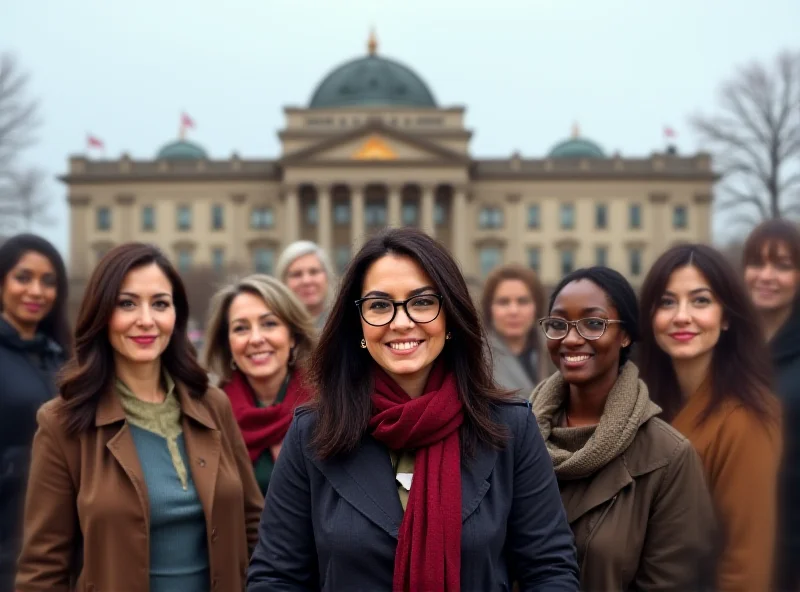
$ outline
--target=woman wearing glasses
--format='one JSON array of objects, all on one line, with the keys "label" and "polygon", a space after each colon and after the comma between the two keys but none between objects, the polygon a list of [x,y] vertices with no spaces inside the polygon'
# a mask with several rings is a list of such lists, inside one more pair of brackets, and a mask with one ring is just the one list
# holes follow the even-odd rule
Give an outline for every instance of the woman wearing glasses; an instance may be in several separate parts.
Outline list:
[{"label": "woman wearing glasses", "polygon": [[702,567],[712,548],[713,513],[700,461],[690,442],[667,424],[654,416],[662,410],[649,400],[647,388],[638,377],[638,370],[628,359],[639,332],[636,296],[630,284],[616,270],[597,267],[579,270],[565,277],[550,297],[548,316],[540,321],[546,337],[550,356],[559,371],[537,387],[532,396],[533,409],[553,464],[569,522],[576,539],[582,590],[697,590],[711,575]]},{"label": "woman wearing glasses", "polygon": [[458,266],[443,246],[418,230],[390,228],[369,240],[350,264],[312,363],[319,395],[313,408],[298,410],[273,472],[248,577],[248,590],[383,590],[408,591],[509,590],[516,581],[521,590],[576,590],[578,585],[574,546],[547,453],[529,407],[494,387],[479,318]]}]

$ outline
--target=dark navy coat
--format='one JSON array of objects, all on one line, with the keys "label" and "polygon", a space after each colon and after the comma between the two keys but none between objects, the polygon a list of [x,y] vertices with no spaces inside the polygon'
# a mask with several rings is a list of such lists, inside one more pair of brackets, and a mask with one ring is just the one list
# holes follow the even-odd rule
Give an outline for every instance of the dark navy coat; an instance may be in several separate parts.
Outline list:
[{"label": "dark navy coat", "polygon": [[[356,591],[391,591],[397,537],[403,514],[388,449],[370,436],[364,437],[359,448],[351,454],[321,462],[308,448],[316,415],[302,408],[297,413],[285,440],[272,477],[259,530],[259,540],[248,571],[247,592],[273,592],[307,590]],[[573,537],[565,515],[552,464],[529,406],[524,401],[497,405],[497,420],[508,427],[511,437],[506,447],[499,451],[483,448],[462,466],[462,531],[461,584],[464,591],[510,590],[516,580],[521,591],[574,591],[580,588]]]}]

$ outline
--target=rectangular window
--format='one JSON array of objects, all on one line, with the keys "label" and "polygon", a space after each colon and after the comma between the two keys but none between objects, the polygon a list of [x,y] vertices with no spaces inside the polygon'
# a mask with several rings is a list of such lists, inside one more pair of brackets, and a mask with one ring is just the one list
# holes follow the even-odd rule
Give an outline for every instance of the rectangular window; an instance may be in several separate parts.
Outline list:
[{"label": "rectangular window", "polygon": [[224,209],[222,205],[216,204],[212,206],[212,230],[222,230],[224,227]]},{"label": "rectangular window", "polygon": [[419,208],[417,202],[405,202],[402,207],[402,220],[404,226],[414,226],[418,224],[419,220]]},{"label": "rectangular window", "polygon": [[350,222],[350,204],[346,202],[339,202],[334,205],[334,221],[336,225],[348,225]]},{"label": "rectangular window", "polygon": [[595,265],[603,267],[608,267],[608,248],[604,246],[598,246],[595,250]]},{"label": "rectangular window", "polygon": [[180,205],[177,209],[177,229],[181,231],[187,231],[191,229],[192,224],[191,207],[184,205]]},{"label": "rectangular window", "polygon": [[560,211],[560,225],[562,229],[569,230],[574,229],[575,225],[575,209],[573,204],[561,204]]},{"label": "rectangular window", "polygon": [[267,247],[258,247],[253,251],[254,265],[254,269],[257,273],[261,273],[271,275],[274,269],[274,264],[275,254],[274,249]]},{"label": "rectangular window", "polygon": [[250,216],[250,225],[251,229],[271,229],[274,225],[274,214],[271,207],[263,206],[252,208]]},{"label": "rectangular window", "polygon": [[141,213],[142,217],[141,221],[142,231],[147,232],[155,230],[155,208],[152,206],[143,206]]},{"label": "rectangular window", "polygon": [[688,228],[688,211],[686,206],[682,205],[676,205],[673,211],[673,228],[681,230]]},{"label": "rectangular window", "polygon": [[642,271],[642,250],[639,248],[631,248],[629,251],[629,267],[630,275],[636,277],[641,275]]},{"label": "rectangular window", "polygon": [[631,204],[629,210],[629,225],[630,229],[639,229],[642,227],[642,223],[641,206],[638,204]]},{"label": "rectangular window", "polygon": [[479,227],[483,229],[502,228],[504,224],[504,217],[503,210],[498,207],[487,206],[481,209],[479,215]]},{"label": "rectangular window", "polygon": [[212,265],[215,272],[220,272],[224,269],[225,261],[225,252],[223,248],[217,248],[212,249]]},{"label": "rectangular window", "polygon": [[335,265],[337,270],[337,274],[341,276],[344,272],[350,260],[351,256],[351,251],[349,246],[338,246],[335,251]]},{"label": "rectangular window", "polygon": [[102,231],[107,231],[111,229],[111,211],[109,207],[98,207],[96,213],[96,222],[97,230]]},{"label": "rectangular window", "polygon": [[595,225],[597,229],[606,229],[608,224],[607,215],[607,206],[604,204],[597,204],[595,212]]},{"label": "rectangular window", "polygon": [[540,204],[533,204],[528,207],[528,229],[539,229],[541,224],[540,215]]},{"label": "rectangular window", "polygon": [[502,252],[500,248],[496,247],[482,247],[479,253],[480,269],[482,277],[486,277],[493,269],[502,263]]},{"label": "rectangular window", "polygon": [[434,208],[434,223],[437,227],[445,225],[446,221],[446,207],[441,202],[436,202]]},{"label": "rectangular window", "polygon": [[178,251],[178,270],[181,272],[186,272],[190,270],[192,266],[192,251],[185,249]]},{"label": "rectangular window", "polygon": [[541,251],[539,247],[528,247],[527,254],[528,266],[536,272],[540,274],[540,265]]},{"label": "rectangular window", "polygon": [[365,207],[365,224],[370,227],[385,226],[387,213],[385,204],[376,202],[368,202]]},{"label": "rectangular window", "polygon": [[316,226],[318,223],[318,208],[316,203],[307,203],[305,211],[305,217],[307,225]]},{"label": "rectangular window", "polygon": [[561,275],[563,276],[567,275],[572,272],[575,268],[575,255],[574,250],[570,249],[562,249],[560,252],[560,265]]}]

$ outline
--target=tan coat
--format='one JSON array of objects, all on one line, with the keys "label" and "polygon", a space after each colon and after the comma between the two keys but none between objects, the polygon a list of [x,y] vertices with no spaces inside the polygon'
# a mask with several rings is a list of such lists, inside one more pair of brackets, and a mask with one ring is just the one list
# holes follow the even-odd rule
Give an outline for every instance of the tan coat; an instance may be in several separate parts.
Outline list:
[{"label": "tan coat", "polygon": [[[72,438],[65,433],[60,397],[46,404],[37,413],[39,428],[35,436],[24,520],[25,530],[16,583],[18,592],[146,592],[149,587],[149,500],[137,452],[119,398],[111,390],[99,400],[94,427]],[[229,591],[244,590],[249,555],[255,545],[263,502],[246,449],[226,396],[213,387],[200,399],[191,398],[182,386],[176,385],[182,412],[182,425],[191,472],[206,519],[212,590]],[[74,589],[69,584],[77,577]]]}]

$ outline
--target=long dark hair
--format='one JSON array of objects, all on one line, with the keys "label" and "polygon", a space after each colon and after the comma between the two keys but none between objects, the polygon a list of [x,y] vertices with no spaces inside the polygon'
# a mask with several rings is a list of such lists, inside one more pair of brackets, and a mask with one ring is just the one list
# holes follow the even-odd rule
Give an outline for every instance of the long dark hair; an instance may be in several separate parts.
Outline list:
[{"label": "long dark hair", "polygon": [[683,406],[683,398],[670,357],[656,343],[653,328],[653,320],[672,274],[680,268],[695,267],[709,283],[711,290],[722,306],[729,328],[722,332],[713,352],[711,367],[711,400],[699,419],[702,423],[727,400],[733,399],[764,421],[774,419],[774,401],[771,394],[772,381],[771,362],[758,319],[758,313],[751,302],[741,278],[731,264],[714,248],[701,244],[685,244],[673,247],[660,256],[649,271],[641,289],[641,323],[640,364],[642,376],[649,388],[651,397],[663,410],[663,417],[671,422]]},{"label": "long dark hair", "polygon": [[[47,258],[55,270],[56,278],[56,299],[52,308],[37,326],[37,332],[42,333],[60,346],[64,352],[65,356],[70,356],[72,351],[67,309],[68,301],[68,282],[66,270],[63,260],[56,248],[48,240],[33,234],[18,234],[6,240],[0,247],[0,286],[4,281],[8,274],[26,253],[35,252]],[[3,307],[0,301],[0,309]]]},{"label": "long dark hair", "polygon": [[161,363],[175,381],[183,385],[196,398],[203,397],[208,387],[208,375],[197,362],[187,332],[189,313],[186,291],[178,273],[163,253],[156,247],[140,243],[127,243],[114,248],[103,257],[94,270],[87,285],[78,315],[75,333],[75,353],[64,369],[60,385],[61,396],[65,400],[64,411],[67,417],[67,431],[74,434],[88,429],[93,425],[99,398],[112,387],[115,374],[113,352],[108,336],[108,325],[116,308],[120,290],[125,278],[130,271],[153,264],[158,266],[171,282],[176,316],[174,331],[167,347],[161,356]]},{"label": "long dark hair", "polygon": [[639,322],[639,311],[635,292],[628,280],[617,271],[611,268],[600,266],[594,266],[589,268],[584,268],[573,271],[562,279],[551,294],[548,305],[548,315],[552,310],[557,296],[568,284],[581,280],[590,281],[602,289],[610,302],[617,311],[623,327],[630,341],[628,345],[620,349],[619,367],[621,368],[630,358],[634,346],[640,337]]},{"label": "long dark hair", "polygon": [[493,419],[493,404],[510,396],[494,384],[485,346],[485,333],[463,277],[454,259],[442,245],[421,231],[409,228],[383,230],[366,242],[346,270],[337,296],[311,363],[312,375],[318,394],[314,406],[318,414],[312,445],[319,457],[326,458],[355,449],[367,429],[372,409],[370,396],[374,387],[372,371],[365,371],[374,363],[367,352],[360,347],[362,335],[360,316],[354,302],[360,298],[364,278],[372,263],[389,254],[405,256],[415,261],[431,279],[442,296],[448,330],[452,336],[440,355],[449,371],[454,373],[459,394],[464,406],[465,418],[461,428],[462,453],[466,456],[472,456],[480,443],[499,448],[507,441],[507,430]]}]

